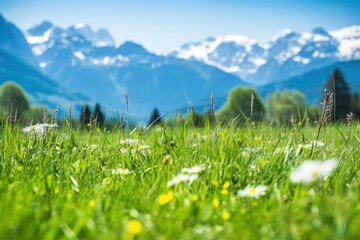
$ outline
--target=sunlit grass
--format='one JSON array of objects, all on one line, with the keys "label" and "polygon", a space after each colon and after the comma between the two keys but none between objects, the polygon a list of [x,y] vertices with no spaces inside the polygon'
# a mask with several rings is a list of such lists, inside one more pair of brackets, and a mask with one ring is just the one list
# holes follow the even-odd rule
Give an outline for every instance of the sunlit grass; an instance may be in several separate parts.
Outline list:
[{"label": "sunlit grass", "polygon": [[41,135],[22,132],[20,127],[3,126],[0,135],[1,161],[0,176],[0,237],[6,239],[219,239],[359,239],[360,213],[360,142],[359,125],[350,126],[327,126],[318,139],[325,144],[315,144],[311,159],[323,162],[329,159],[336,159],[336,168],[325,175],[320,174],[306,182],[292,182],[290,176],[303,163],[309,160],[310,149],[307,144],[312,144],[316,136],[316,127],[288,128],[261,126],[255,128],[167,128],[155,127],[146,131],[136,130],[130,135],[126,132],[91,131],[87,132],[71,131],[65,126]]}]

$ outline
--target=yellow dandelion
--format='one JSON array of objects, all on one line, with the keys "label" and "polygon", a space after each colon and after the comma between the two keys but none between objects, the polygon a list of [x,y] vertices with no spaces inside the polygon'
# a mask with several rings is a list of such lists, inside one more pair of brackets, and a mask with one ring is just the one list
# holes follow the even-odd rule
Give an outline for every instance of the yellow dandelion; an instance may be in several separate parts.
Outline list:
[{"label": "yellow dandelion", "polygon": [[212,201],[212,205],[216,208],[218,208],[220,206],[220,202],[218,198],[215,197]]},{"label": "yellow dandelion", "polygon": [[231,214],[226,210],[225,209],[222,213],[222,216],[221,216],[224,220],[228,220],[231,216]]},{"label": "yellow dandelion", "polygon": [[158,197],[157,201],[159,205],[164,205],[171,202],[172,201],[174,197],[174,193],[171,191],[168,192],[164,194],[162,194]]},{"label": "yellow dandelion", "polygon": [[94,208],[96,204],[96,200],[92,199],[93,200],[90,200],[88,204],[90,208]]},{"label": "yellow dandelion", "polygon": [[126,230],[127,232],[128,233],[132,235],[137,235],[141,234],[143,230],[143,226],[141,222],[137,220],[130,220],[127,224]]},{"label": "yellow dandelion", "polygon": [[23,169],[23,167],[21,166],[17,166],[16,169],[18,171],[22,171]]},{"label": "yellow dandelion", "polygon": [[227,181],[224,183],[222,188],[225,189],[229,188],[231,184],[229,181]]},{"label": "yellow dandelion", "polygon": [[190,201],[194,202],[198,201],[199,198],[198,195],[195,194],[190,197]]},{"label": "yellow dandelion", "polygon": [[221,192],[222,195],[228,195],[229,193],[230,192],[226,189],[222,189]]}]

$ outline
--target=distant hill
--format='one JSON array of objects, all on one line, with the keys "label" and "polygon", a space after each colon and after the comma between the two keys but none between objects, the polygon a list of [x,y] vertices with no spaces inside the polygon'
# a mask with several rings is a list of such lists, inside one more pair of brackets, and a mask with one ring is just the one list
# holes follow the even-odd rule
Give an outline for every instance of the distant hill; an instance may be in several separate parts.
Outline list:
[{"label": "distant hill", "polygon": [[302,92],[306,95],[309,102],[317,104],[319,103],[323,96],[324,87],[325,83],[335,68],[338,68],[341,72],[353,91],[360,93],[360,60],[356,60],[358,61],[340,62],[316,70],[310,71],[304,74],[282,81],[283,82],[274,83],[259,87],[257,89],[261,95],[265,98],[267,94],[277,90],[291,89],[292,90],[296,89]]},{"label": "distant hill", "polygon": [[39,69],[38,63],[31,50],[31,49],[22,33],[15,25],[7,21],[3,18],[0,13],[0,50],[7,52],[12,55],[15,56],[34,68]]},{"label": "distant hill", "polygon": [[31,103],[36,105],[47,106],[51,109],[58,107],[63,110],[59,114],[61,115],[67,114],[64,110],[68,107],[72,105],[74,110],[80,110],[81,102],[90,101],[90,99],[80,94],[72,93],[62,87],[51,79],[45,76],[39,71],[14,57],[8,53],[0,50],[0,85],[8,81],[13,81],[20,85],[25,91]]}]

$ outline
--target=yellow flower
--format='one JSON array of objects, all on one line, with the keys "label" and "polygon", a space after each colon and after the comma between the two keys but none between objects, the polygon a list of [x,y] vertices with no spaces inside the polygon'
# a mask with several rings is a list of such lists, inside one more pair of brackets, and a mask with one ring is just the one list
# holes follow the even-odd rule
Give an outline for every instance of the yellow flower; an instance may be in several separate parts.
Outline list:
[{"label": "yellow flower", "polygon": [[23,167],[22,166],[18,166],[15,168],[19,171],[22,171],[23,169]]},{"label": "yellow flower", "polygon": [[215,197],[212,201],[212,205],[216,208],[218,208],[220,206],[220,202],[218,198]]},{"label": "yellow flower", "polygon": [[230,187],[230,183],[231,182],[227,181],[223,184],[223,189],[226,189]]},{"label": "yellow flower", "polygon": [[132,235],[137,235],[141,234],[141,233],[143,230],[143,226],[141,222],[137,220],[130,220],[127,225],[126,229],[127,233],[131,234]]},{"label": "yellow flower", "polygon": [[96,201],[93,199],[89,201],[89,204],[88,204],[90,208],[94,208],[96,204]]},{"label": "yellow flower", "polygon": [[222,189],[221,192],[222,195],[228,195],[228,193],[229,193],[227,189]]},{"label": "yellow flower", "polygon": [[198,195],[195,194],[190,197],[190,201],[194,202],[198,201],[199,198]]},{"label": "yellow flower", "polygon": [[222,213],[222,217],[224,220],[228,220],[231,216],[231,214],[226,210],[225,209]]},{"label": "yellow flower", "polygon": [[256,136],[255,139],[256,142],[258,142],[262,141],[262,137],[260,136]]},{"label": "yellow flower", "polygon": [[172,201],[174,197],[174,193],[171,191],[168,192],[164,194],[162,194],[158,197],[157,201],[159,205],[164,205],[171,202]]}]

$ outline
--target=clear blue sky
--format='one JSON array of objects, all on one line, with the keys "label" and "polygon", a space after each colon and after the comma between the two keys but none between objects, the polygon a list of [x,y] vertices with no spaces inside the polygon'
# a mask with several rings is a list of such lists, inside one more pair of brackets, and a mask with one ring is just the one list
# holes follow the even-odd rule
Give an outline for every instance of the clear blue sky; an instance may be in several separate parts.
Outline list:
[{"label": "clear blue sky", "polygon": [[23,30],[27,29],[44,20],[48,20],[59,26],[64,27],[81,22],[90,24],[94,28],[104,27],[108,29],[119,44],[127,39],[143,44],[149,51],[160,52],[168,51],[186,42],[201,40],[209,36],[228,34],[239,34],[254,38],[262,42],[266,42],[281,29],[290,28],[299,31],[309,31],[318,26],[331,30],[353,25],[360,25],[360,0],[0,0],[0,12],[3,16]]}]

